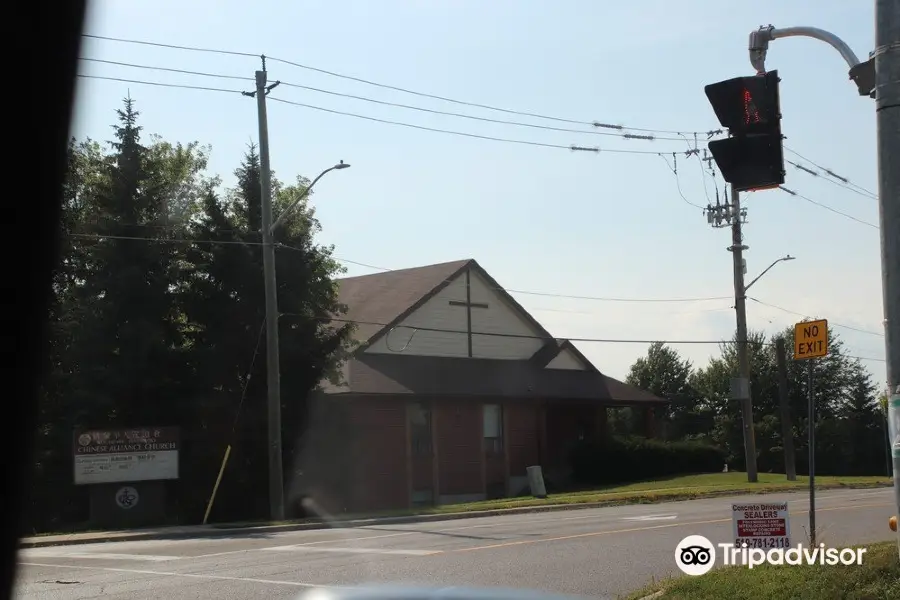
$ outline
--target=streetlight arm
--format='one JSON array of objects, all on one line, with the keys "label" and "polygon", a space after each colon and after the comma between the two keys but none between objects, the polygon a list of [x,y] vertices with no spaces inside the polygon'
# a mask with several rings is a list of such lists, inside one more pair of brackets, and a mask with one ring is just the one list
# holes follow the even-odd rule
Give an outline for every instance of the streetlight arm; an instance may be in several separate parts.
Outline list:
[{"label": "streetlight arm", "polygon": [[760,73],[765,73],[765,60],[769,42],[776,39],[797,36],[810,37],[827,43],[837,50],[851,68],[861,63],[853,51],[844,41],[834,34],[818,28],[805,26],[778,28],[769,25],[751,33],[749,44],[750,60],[753,67]]},{"label": "streetlight arm", "polygon": [[313,187],[324,175],[337,168],[336,165],[325,170],[317,176],[295,200],[281,213],[277,219],[271,226],[269,232],[271,236],[296,206],[301,201],[308,196]]},{"label": "streetlight arm", "polygon": [[871,54],[868,60],[861,62],[849,45],[836,35],[823,29],[804,26],[779,28],[770,25],[751,32],[749,39],[748,49],[751,64],[758,74],[764,74],[766,70],[765,64],[769,42],[777,39],[798,36],[813,38],[825,42],[838,51],[849,67],[849,77],[857,85],[859,95],[874,97],[875,81],[874,59]]},{"label": "streetlight arm", "polygon": [[793,260],[794,257],[786,256],[776,260],[765,269],[756,277],[748,284],[744,286],[744,293],[746,294],[747,290],[770,270],[776,265],[780,262],[789,260]]}]

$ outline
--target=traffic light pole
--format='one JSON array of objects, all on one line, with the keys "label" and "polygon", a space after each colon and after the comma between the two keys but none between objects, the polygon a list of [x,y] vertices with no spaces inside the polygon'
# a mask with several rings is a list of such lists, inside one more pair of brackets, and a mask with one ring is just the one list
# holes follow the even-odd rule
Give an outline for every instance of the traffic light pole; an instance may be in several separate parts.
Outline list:
[{"label": "traffic light pole", "polygon": [[752,402],[750,390],[750,364],[747,340],[746,291],[744,275],[743,242],[741,209],[740,204],[740,193],[731,186],[731,202],[734,218],[732,224],[732,246],[728,249],[732,252],[733,262],[736,319],[736,335],[739,375],[734,395],[741,405],[742,425],[746,467],[748,482],[754,483],[758,480]]},{"label": "traffic light pole", "polygon": [[[895,168],[900,162],[900,3],[896,0],[875,0],[875,47],[868,60],[861,62],[845,42],[832,33],[812,27],[796,27],[777,29],[770,25],[750,33],[749,44],[750,61],[757,73],[765,73],[765,61],[769,42],[775,39],[793,36],[811,37],[828,43],[838,51],[850,67],[849,76],[856,84],[860,95],[874,97],[876,105],[878,170],[878,192],[880,220],[882,275],[889,409],[889,426],[898,421],[900,409],[900,169]],[[891,442],[896,509],[900,515],[900,435]]]},{"label": "traffic light pole", "polygon": [[[881,250],[889,405],[888,418],[896,422],[900,401],[900,171],[897,167],[900,163],[900,3],[896,0],[875,0],[876,28],[874,58],[877,129]],[[897,440],[891,440],[895,502],[900,515],[900,447]]]}]

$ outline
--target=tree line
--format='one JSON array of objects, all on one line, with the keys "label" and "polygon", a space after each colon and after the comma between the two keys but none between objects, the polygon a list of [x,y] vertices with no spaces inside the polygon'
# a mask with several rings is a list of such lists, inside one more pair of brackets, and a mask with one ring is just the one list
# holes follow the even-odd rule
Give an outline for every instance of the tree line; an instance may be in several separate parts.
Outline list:
[{"label": "tree line", "polygon": [[[835,475],[877,475],[890,473],[886,415],[886,396],[873,382],[871,375],[858,359],[849,356],[839,335],[829,327],[829,355],[812,362],[812,388],[816,414],[814,424],[817,473]],[[704,442],[721,448],[730,470],[742,470],[746,467],[740,406],[730,395],[731,379],[738,370],[737,343],[722,344],[719,356],[712,359],[706,367],[696,368],[673,348],[656,342],[631,367],[626,381],[670,400],[670,404],[660,418],[663,436],[669,440]],[[786,400],[798,474],[808,474],[809,393],[808,361],[792,361],[793,327],[769,336],[759,331],[748,334],[757,464],[760,472],[785,473],[785,462],[780,403],[777,340],[782,338],[786,351],[787,389]],[[634,429],[635,418],[626,411],[617,411],[610,424],[617,433],[626,434]]]},{"label": "tree line", "polygon": [[[87,495],[83,486],[73,486],[72,432],[84,428],[178,425],[181,429],[180,478],[169,489],[169,512],[176,521],[196,523],[202,518],[227,443],[234,446],[211,519],[253,519],[267,512],[266,482],[266,393],[261,228],[260,162],[255,148],[250,146],[235,170],[236,186],[226,190],[218,178],[207,175],[209,148],[196,144],[172,144],[157,137],[143,138],[135,103],[129,97],[119,112],[111,143],[73,139],[68,148],[68,173],[63,192],[60,259],[53,278],[44,370],[27,532],[58,530],[87,519]],[[282,371],[284,463],[290,466],[304,422],[303,401],[321,378],[332,375],[349,341],[349,328],[334,329],[320,316],[342,314],[333,280],[343,271],[328,248],[314,242],[320,225],[304,199],[275,236],[282,361],[292,367]],[[301,177],[289,184],[272,177],[275,215],[303,193],[309,181]]]}]

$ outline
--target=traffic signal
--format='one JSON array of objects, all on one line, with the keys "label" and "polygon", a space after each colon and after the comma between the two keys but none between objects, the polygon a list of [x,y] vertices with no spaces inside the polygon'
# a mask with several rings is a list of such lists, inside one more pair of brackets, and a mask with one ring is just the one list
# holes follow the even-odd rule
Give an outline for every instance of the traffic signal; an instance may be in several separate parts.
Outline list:
[{"label": "traffic signal", "polygon": [[776,187],[784,183],[784,171],[779,94],[779,79],[776,70],[760,75],[734,78],[705,86],[705,92],[721,125],[729,129],[730,137],[709,142],[708,147],[724,178],[737,191],[757,190]]}]

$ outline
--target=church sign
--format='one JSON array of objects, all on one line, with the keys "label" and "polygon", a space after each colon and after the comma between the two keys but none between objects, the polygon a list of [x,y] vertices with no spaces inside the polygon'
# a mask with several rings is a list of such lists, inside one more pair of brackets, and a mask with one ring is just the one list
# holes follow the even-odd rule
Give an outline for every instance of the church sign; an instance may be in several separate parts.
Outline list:
[{"label": "church sign", "polygon": [[177,427],[150,427],[148,428],[90,430],[75,431],[73,445],[74,483],[78,485],[179,479],[179,431]]}]

